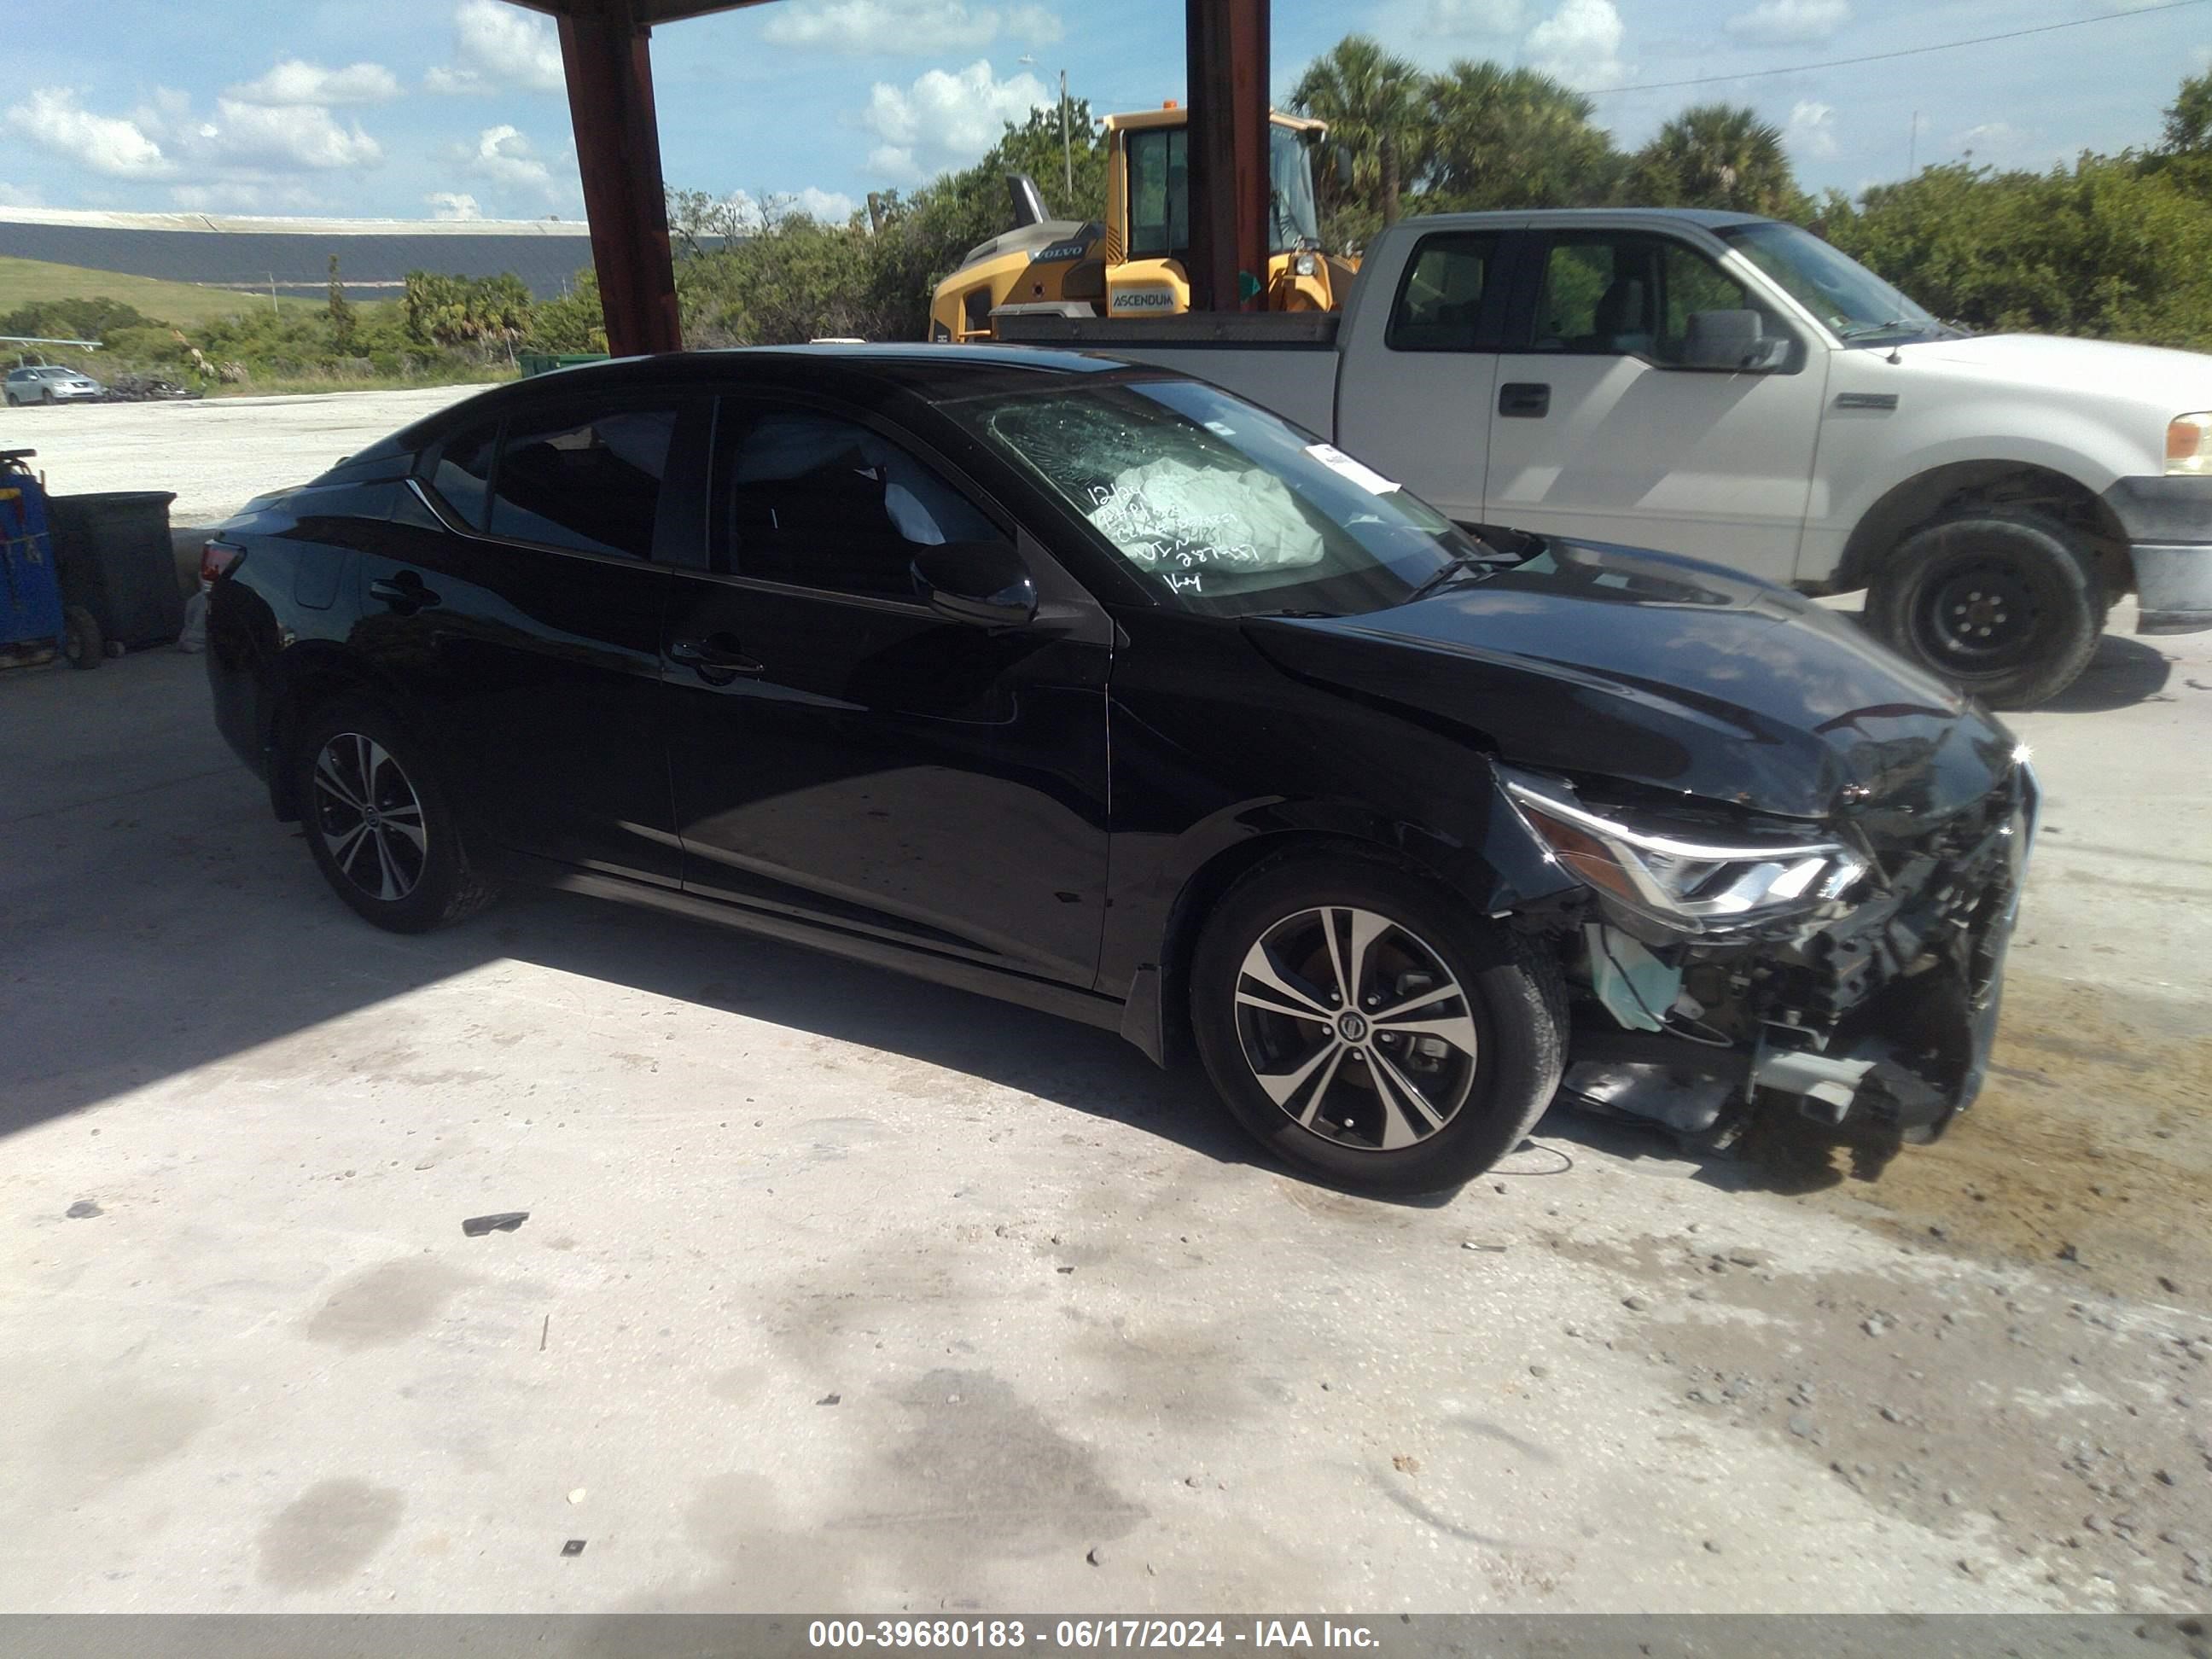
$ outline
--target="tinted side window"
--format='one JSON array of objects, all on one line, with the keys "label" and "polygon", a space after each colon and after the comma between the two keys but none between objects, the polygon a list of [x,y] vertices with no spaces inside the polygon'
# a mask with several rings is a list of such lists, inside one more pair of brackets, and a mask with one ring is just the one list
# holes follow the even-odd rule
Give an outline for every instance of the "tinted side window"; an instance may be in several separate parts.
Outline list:
[{"label": "tinted side window", "polygon": [[871,428],[842,417],[810,410],[778,410],[738,422],[736,441],[726,447],[721,461],[720,563],[744,576],[860,595],[909,599],[916,598],[909,568],[918,546],[996,538],[1000,532],[983,514],[921,462]]},{"label": "tinted side window", "polygon": [[1391,315],[1386,342],[1389,349],[1404,351],[1478,349],[1478,333],[1489,276],[1498,240],[1497,234],[1455,233],[1433,235],[1422,240],[1408,268]]},{"label": "tinted side window", "polygon": [[510,420],[501,450],[489,528],[493,534],[581,551],[649,558],[676,414],[669,408],[600,409],[560,416],[519,416]]},{"label": "tinted side window", "polygon": [[458,430],[425,453],[418,471],[425,483],[461,523],[477,530],[483,526],[489,481],[498,428],[496,421]]}]

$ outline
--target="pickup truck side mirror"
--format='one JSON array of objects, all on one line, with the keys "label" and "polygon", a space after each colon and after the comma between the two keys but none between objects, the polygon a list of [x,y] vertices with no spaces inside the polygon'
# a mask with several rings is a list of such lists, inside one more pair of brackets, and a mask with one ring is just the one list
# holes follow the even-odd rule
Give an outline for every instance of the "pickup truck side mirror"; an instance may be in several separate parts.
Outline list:
[{"label": "pickup truck side mirror", "polygon": [[1757,311],[1747,308],[1691,313],[1687,319],[1680,366],[1696,369],[1770,372],[1783,368],[1789,357],[1790,343],[1786,337],[1765,335],[1764,316]]}]

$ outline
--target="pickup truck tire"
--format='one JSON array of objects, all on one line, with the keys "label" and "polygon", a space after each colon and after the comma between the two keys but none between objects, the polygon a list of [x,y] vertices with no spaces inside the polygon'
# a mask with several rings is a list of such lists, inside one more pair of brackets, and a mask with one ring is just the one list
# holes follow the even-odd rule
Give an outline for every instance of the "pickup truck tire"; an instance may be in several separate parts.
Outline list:
[{"label": "pickup truck tire", "polygon": [[1193,958],[1189,994],[1193,1031],[1207,1073],[1229,1110],[1257,1140],[1294,1165],[1342,1188],[1390,1195],[1439,1192],[1471,1180],[1516,1148],[1557,1093],[1568,1023],[1563,982],[1556,962],[1410,871],[1349,850],[1342,854],[1300,854],[1261,866],[1229,890],[1207,918]]},{"label": "pickup truck tire", "polygon": [[2062,693],[2084,670],[2097,648],[2108,604],[2091,557],[2063,525],[2038,514],[1969,510],[1936,520],[1911,532],[1875,571],[1866,607],[1867,625],[1893,648],[1995,708],[2030,708]]}]

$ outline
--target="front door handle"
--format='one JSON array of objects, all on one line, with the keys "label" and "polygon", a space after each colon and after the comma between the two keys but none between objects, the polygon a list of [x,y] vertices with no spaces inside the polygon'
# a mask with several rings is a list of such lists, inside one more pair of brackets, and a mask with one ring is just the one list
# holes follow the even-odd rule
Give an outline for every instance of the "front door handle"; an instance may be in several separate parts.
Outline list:
[{"label": "front door handle", "polygon": [[1499,389],[1497,413],[1503,417],[1541,418],[1547,415],[1551,387],[1545,383],[1504,383]]},{"label": "front door handle", "polygon": [[665,653],[670,661],[691,668],[710,684],[725,684],[739,676],[757,676],[764,672],[764,665],[744,653],[734,636],[726,632],[718,632],[699,640],[673,641],[667,645]]},{"label": "front door handle", "polygon": [[374,580],[368,585],[371,596],[385,602],[403,614],[441,604],[440,595],[424,586],[419,574],[412,570],[403,570],[392,578]]}]

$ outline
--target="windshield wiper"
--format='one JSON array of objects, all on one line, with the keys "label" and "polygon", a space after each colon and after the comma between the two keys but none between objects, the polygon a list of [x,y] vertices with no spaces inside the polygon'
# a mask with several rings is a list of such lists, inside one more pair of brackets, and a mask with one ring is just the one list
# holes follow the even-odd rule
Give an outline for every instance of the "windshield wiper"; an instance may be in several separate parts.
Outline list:
[{"label": "windshield wiper", "polygon": [[1504,562],[1498,558],[1462,554],[1455,556],[1450,562],[1414,587],[1401,603],[1411,604],[1439,591],[1471,571],[1477,572],[1476,580],[1486,579]]},{"label": "windshield wiper", "polygon": [[1919,320],[1900,317],[1877,323],[1855,324],[1838,330],[1838,337],[1846,342],[1902,329],[1909,329],[1917,333],[1924,333],[1936,325],[1933,319]]}]

